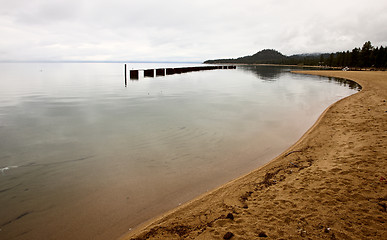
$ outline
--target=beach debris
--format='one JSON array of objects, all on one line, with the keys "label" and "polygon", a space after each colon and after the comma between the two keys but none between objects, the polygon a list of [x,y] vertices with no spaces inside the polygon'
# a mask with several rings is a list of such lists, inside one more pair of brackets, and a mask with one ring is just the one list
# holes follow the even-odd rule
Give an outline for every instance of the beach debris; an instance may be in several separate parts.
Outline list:
[{"label": "beach debris", "polygon": [[3,174],[4,172],[9,170],[13,168],[17,168],[19,166],[8,166],[6,167],[0,168],[1,173]]},{"label": "beach debris", "polygon": [[324,229],[325,234],[326,233],[329,233],[331,229],[328,227]]},{"label": "beach debris", "polygon": [[277,183],[276,181],[273,181],[276,176],[282,169],[278,169],[273,172],[267,172],[264,177],[263,181],[259,183],[265,185],[265,187],[268,187]]},{"label": "beach debris", "polygon": [[299,166],[295,164],[291,162],[290,162],[293,166],[297,167]]},{"label": "beach debris", "polygon": [[294,153],[299,152],[303,152],[299,150],[295,150],[290,152],[289,152],[285,154],[285,158],[286,157],[291,154]]},{"label": "beach debris", "polygon": [[383,208],[382,209],[381,211],[386,212],[387,208],[387,207],[386,203],[378,203],[379,206]]},{"label": "beach debris", "polygon": [[382,176],[381,176],[379,180],[380,182],[384,182],[387,183],[387,179]]},{"label": "beach debris", "polygon": [[235,235],[231,232],[227,232],[223,237],[223,239],[230,239]]},{"label": "beach debris", "polygon": [[169,231],[172,233],[179,235],[180,237],[185,235],[191,231],[190,227],[183,225],[179,225],[172,227]]},{"label": "beach debris", "polygon": [[250,192],[245,192],[244,194],[240,196],[240,199],[239,199],[241,203],[245,204],[245,203],[248,199],[252,195],[253,191],[248,191]]},{"label": "beach debris", "polygon": [[247,191],[249,192],[245,192],[245,193],[239,197],[241,198],[239,199],[242,204],[242,208],[247,209],[248,207],[247,203],[246,202],[251,195],[252,195],[253,191]]},{"label": "beach debris", "polygon": [[228,213],[226,217],[226,219],[229,219],[234,220],[234,217],[232,213]]},{"label": "beach debris", "polygon": [[299,232],[301,237],[305,237],[307,232],[305,230],[301,229],[300,230]]},{"label": "beach debris", "polygon": [[261,231],[258,235],[258,237],[265,237],[265,238],[269,236],[263,231]]},{"label": "beach debris", "polygon": [[10,220],[6,222],[1,225],[0,226],[1,227],[3,227],[12,223],[32,213],[32,211],[27,211],[23,213],[13,219]]}]

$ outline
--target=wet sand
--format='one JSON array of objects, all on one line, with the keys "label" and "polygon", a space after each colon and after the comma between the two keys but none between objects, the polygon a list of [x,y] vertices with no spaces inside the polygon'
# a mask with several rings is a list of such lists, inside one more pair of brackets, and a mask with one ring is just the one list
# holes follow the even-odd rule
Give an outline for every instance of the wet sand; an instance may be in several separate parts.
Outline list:
[{"label": "wet sand", "polygon": [[355,81],[362,86],[363,90],[332,105],[324,112],[315,124],[302,138],[286,151],[262,167],[190,202],[128,233],[121,239],[258,239],[263,237],[273,239],[387,239],[387,102],[387,72],[302,71],[297,73],[318,75],[344,78]]}]

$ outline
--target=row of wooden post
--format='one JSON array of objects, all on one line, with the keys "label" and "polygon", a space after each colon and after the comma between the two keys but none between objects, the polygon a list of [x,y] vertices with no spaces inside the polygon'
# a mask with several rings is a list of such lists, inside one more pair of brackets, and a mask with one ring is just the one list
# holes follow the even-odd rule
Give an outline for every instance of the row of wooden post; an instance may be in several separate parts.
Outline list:
[{"label": "row of wooden post", "polygon": [[[236,66],[228,65],[226,66],[206,66],[190,67],[170,68],[148,69],[143,70],[144,74],[144,77],[149,77],[162,76],[169,75],[178,74],[196,71],[212,70],[219,69],[236,69]],[[139,78],[139,71],[142,71],[140,70],[131,70],[130,69],[129,74],[130,79],[138,80]],[[127,68],[126,63],[124,69],[125,81],[125,85],[127,85]]]}]

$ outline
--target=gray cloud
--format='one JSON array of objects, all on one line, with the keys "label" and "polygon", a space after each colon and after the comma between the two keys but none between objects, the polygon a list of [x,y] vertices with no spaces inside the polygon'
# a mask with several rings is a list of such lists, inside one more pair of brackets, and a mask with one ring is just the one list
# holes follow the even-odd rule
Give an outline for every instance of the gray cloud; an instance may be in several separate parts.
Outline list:
[{"label": "gray cloud", "polygon": [[0,0],[2,8],[0,10],[0,60],[157,60],[200,61],[211,58],[236,57],[254,53],[264,48],[274,48],[288,55],[297,53],[314,52],[330,52],[346,50],[361,46],[364,42],[369,40],[376,46],[387,45],[387,30],[385,30],[387,2],[383,0],[373,0],[367,1],[353,0],[335,1],[331,0],[319,1],[296,0],[292,1],[276,0],[207,1],[203,0],[190,1],[184,0],[157,1],[153,0],[113,0],[109,1],[89,0],[20,0],[14,1]]}]

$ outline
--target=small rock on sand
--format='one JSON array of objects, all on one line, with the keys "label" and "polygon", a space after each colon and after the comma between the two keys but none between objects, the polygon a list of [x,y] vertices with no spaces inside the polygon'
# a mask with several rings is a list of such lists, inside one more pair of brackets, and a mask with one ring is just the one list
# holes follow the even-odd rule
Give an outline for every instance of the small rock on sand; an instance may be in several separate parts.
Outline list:
[{"label": "small rock on sand", "polygon": [[228,232],[224,235],[223,239],[230,239],[235,235],[233,233],[229,232]]},{"label": "small rock on sand", "polygon": [[226,217],[228,219],[234,220],[234,217],[232,213],[228,213]]}]

